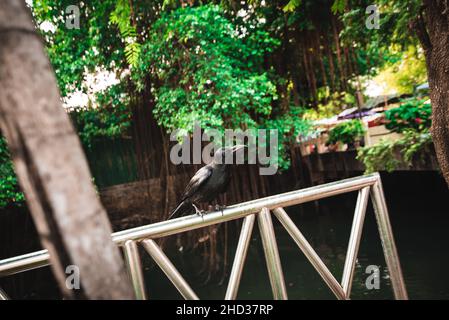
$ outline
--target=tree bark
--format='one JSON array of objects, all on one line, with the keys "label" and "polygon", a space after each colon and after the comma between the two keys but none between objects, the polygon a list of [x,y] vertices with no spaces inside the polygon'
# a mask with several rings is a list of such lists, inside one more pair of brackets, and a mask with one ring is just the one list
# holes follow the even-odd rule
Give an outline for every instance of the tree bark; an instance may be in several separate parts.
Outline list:
[{"label": "tree bark", "polygon": [[432,124],[431,131],[436,153],[442,174],[449,186],[449,9],[447,0],[423,0],[423,11],[411,24],[418,37],[425,52],[430,92],[430,97],[432,105]]},{"label": "tree bark", "polygon": [[330,39],[329,38],[327,34],[326,37],[326,47],[325,45],[327,57],[329,66],[330,78],[331,88],[331,92],[335,92],[336,91],[335,80],[335,69],[333,59],[332,47]]},{"label": "tree bark", "polygon": [[[118,249],[113,243],[110,235],[112,230],[105,211],[100,202],[91,181],[91,176],[78,138],[67,115],[62,107],[56,80],[40,39],[35,30],[30,12],[24,1],[14,0],[1,0],[0,6],[0,127],[8,142],[18,178],[40,236],[42,244],[50,253],[51,266],[64,297],[70,299],[80,298],[97,299],[130,299],[134,297],[131,285]],[[66,277],[73,273],[65,274],[66,269],[70,264],[78,267],[81,285],[80,290],[71,289],[66,284]]]},{"label": "tree bark", "polygon": [[324,64],[323,56],[321,46],[320,34],[317,30],[317,27],[315,30],[315,45],[318,56],[318,59],[320,67],[322,79],[322,86],[327,86],[328,84],[327,76],[326,74],[326,70]]},{"label": "tree bark", "polygon": [[340,89],[347,90],[346,81],[346,76],[344,71],[344,67],[342,62],[342,58],[340,42],[339,36],[337,28],[336,19],[334,15],[332,15],[331,19],[333,36],[337,55],[337,67],[339,71],[339,75],[340,77],[337,82],[339,85]]}]

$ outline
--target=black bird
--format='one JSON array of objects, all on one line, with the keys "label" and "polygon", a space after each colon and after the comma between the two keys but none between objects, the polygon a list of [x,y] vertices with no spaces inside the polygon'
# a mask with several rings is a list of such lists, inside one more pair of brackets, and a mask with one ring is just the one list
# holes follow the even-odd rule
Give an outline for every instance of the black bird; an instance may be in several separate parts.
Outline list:
[{"label": "black bird", "polygon": [[235,145],[237,146],[220,148],[215,152],[213,161],[209,164],[199,169],[191,179],[186,187],[182,198],[180,202],[177,206],[171,213],[168,218],[169,219],[175,216],[180,216],[194,208],[197,214],[202,215],[202,210],[201,212],[195,204],[199,202],[210,202],[216,198],[222,193],[226,191],[230,181],[231,175],[229,164],[225,164],[225,158],[232,155],[237,151],[245,147],[242,145]]}]

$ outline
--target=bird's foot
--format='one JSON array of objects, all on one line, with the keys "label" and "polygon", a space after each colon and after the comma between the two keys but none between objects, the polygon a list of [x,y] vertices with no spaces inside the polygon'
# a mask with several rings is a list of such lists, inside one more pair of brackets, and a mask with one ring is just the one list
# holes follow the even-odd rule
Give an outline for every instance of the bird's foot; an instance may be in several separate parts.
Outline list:
[{"label": "bird's foot", "polygon": [[203,218],[204,218],[204,214],[207,213],[203,210],[200,210],[196,212],[197,215],[202,217]]},{"label": "bird's foot", "polygon": [[224,213],[225,212],[223,212],[226,207],[227,206],[223,205],[216,204],[215,206],[215,210],[217,211],[221,211],[223,217]]},{"label": "bird's foot", "polygon": [[201,216],[203,219],[204,214],[204,210],[197,209],[199,208],[194,204],[192,202],[192,206],[193,206],[195,210],[197,215]]}]

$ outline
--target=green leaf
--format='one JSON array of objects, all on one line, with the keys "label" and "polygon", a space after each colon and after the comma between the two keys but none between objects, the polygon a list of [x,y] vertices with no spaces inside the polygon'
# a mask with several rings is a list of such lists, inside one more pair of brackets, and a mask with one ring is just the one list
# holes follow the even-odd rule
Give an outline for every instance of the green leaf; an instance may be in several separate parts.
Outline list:
[{"label": "green leaf", "polygon": [[283,7],[283,11],[286,12],[292,12],[296,9],[301,5],[301,0],[291,0]]},{"label": "green leaf", "polygon": [[345,10],[347,2],[347,0],[335,0],[331,8],[331,11],[335,14],[339,13],[343,13]]}]

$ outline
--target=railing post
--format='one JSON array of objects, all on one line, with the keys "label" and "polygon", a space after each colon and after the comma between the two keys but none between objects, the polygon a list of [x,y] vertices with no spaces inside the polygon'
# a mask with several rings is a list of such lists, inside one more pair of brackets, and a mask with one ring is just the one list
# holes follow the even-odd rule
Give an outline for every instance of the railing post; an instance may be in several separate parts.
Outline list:
[{"label": "railing post", "polygon": [[199,300],[198,296],[195,293],[188,284],[179,272],[160,248],[152,239],[142,240],[142,243],[145,249],[150,255],[158,265],[161,269],[167,276],[184,298],[188,300]]},{"label": "railing post", "polygon": [[345,299],[345,294],[342,288],[338,282],[303,235],[282,207],[274,209],[274,213],[277,218],[281,223],[310,262],[337,298],[341,300]]},{"label": "railing post", "polygon": [[7,294],[0,288],[0,300],[10,300]]},{"label": "railing post", "polygon": [[267,208],[263,208],[259,214],[258,219],[258,223],[262,240],[269,277],[273,293],[274,299],[279,300],[287,300],[287,293],[278,249],[274,231],[270,212]]},{"label": "railing post", "polygon": [[141,261],[136,242],[132,240],[129,240],[125,242],[123,247],[125,256],[125,260],[126,264],[133,286],[137,300],[147,300],[147,296],[146,293]]},{"label": "railing post", "polygon": [[254,214],[244,218],[243,224],[238,243],[230,277],[227,289],[225,296],[225,300],[232,300],[236,299],[240,282],[244,264],[245,262],[248,249],[255,219],[255,215]]},{"label": "railing post", "polygon": [[359,190],[353,221],[346,257],[345,261],[343,274],[341,283],[347,300],[350,296],[357,255],[359,249],[360,241],[364,223],[365,216],[369,195],[370,187],[364,187],[363,189]]},{"label": "railing post", "polygon": [[378,175],[377,181],[371,188],[371,195],[378,227],[380,236],[385,258],[389,272],[392,285],[395,297],[398,300],[408,300],[408,296],[405,285],[397,251],[393,235],[391,224],[389,219],[388,212],[381,181],[380,175]]}]

